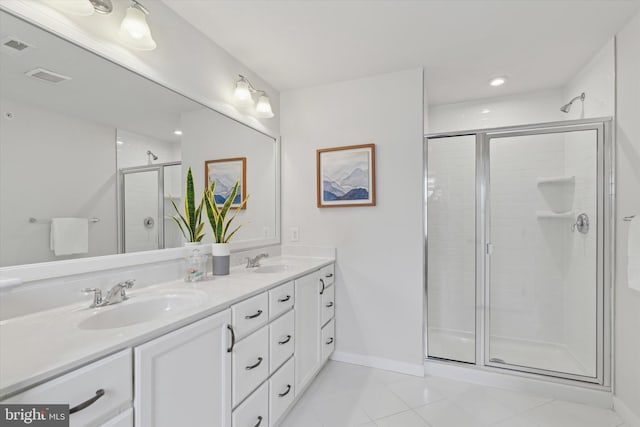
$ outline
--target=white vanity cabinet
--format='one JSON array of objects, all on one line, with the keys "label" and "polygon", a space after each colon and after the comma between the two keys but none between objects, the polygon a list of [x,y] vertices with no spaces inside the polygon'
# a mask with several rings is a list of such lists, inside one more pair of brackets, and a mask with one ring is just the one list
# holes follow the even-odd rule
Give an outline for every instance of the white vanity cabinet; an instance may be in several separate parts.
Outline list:
[{"label": "white vanity cabinet", "polygon": [[134,348],[135,396],[135,427],[173,427],[178,426],[201,427],[229,427],[231,423],[231,358],[228,352],[229,334],[227,327],[231,320],[230,310],[226,310],[167,334]]},{"label": "white vanity cabinet", "polygon": [[101,425],[124,427],[133,425],[131,417],[120,413],[131,408],[132,400],[132,371],[131,350],[127,349],[66,374],[7,399],[1,402],[16,404],[69,404],[72,411],[69,418],[71,427],[80,427]]},{"label": "white vanity cabinet", "polygon": [[[333,331],[329,334],[329,329],[323,332],[323,326],[327,325],[334,318],[334,265],[332,264],[315,272],[295,280],[295,291],[296,295],[295,310],[296,339],[295,350],[295,372],[296,394],[300,394],[313,378],[329,356],[333,352],[335,339]],[[324,344],[329,338],[333,339],[329,345]],[[326,336],[323,342],[323,335],[332,335]]]}]

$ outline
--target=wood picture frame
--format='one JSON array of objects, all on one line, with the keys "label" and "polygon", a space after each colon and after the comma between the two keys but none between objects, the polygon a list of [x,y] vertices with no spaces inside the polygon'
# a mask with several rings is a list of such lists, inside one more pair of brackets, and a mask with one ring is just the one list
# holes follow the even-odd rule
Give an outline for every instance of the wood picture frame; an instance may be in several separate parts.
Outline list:
[{"label": "wood picture frame", "polygon": [[376,206],[375,185],[375,144],[364,144],[320,149],[316,152],[317,184],[317,208],[341,207]]},{"label": "wood picture frame", "polygon": [[[217,206],[222,206],[236,182],[240,182],[239,190],[231,207],[236,209],[246,197],[247,190],[246,185],[246,157],[235,157],[237,158],[214,159],[205,161],[205,185],[207,189],[215,179],[216,185],[214,196]],[[246,204],[241,208],[246,210]]]}]

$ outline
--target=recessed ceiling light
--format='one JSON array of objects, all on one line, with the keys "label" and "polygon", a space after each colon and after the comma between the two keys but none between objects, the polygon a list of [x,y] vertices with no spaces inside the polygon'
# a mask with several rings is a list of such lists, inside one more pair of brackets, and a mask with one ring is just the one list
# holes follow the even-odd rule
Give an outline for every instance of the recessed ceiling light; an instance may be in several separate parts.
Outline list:
[{"label": "recessed ceiling light", "polygon": [[123,141],[119,140],[116,141],[118,145],[123,145]]},{"label": "recessed ceiling light", "polygon": [[497,87],[502,85],[507,81],[507,77],[505,76],[499,76],[501,77],[496,77],[490,80],[489,84],[494,87]]},{"label": "recessed ceiling light", "polygon": [[491,110],[487,108],[485,108],[481,110],[482,115],[483,114],[487,114],[491,112]]},{"label": "recessed ceiling light", "polygon": [[177,129],[178,130],[174,130],[174,134],[179,136],[183,134],[183,132],[181,130]]}]

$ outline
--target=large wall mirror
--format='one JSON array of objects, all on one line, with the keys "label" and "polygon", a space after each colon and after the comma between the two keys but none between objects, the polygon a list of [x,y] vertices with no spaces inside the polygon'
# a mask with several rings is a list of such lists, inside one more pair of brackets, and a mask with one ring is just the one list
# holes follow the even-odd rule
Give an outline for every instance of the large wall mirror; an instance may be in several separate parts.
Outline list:
[{"label": "large wall mirror", "polygon": [[[171,217],[175,213],[170,203],[171,197],[180,207],[187,168],[192,167],[198,198],[205,186],[205,161],[244,158],[246,193],[250,195],[248,205],[235,220],[245,225],[234,239],[238,247],[255,247],[279,242],[278,169],[279,148],[276,140],[35,26],[4,12],[0,11],[0,229],[0,267],[180,247],[184,240]],[[234,172],[232,162],[221,161],[218,176],[219,187],[228,186]],[[88,237],[83,236],[84,218],[88,224]],[[60,218],[80,218],[80,222],[65,221]],[[57,226],[54,234],[51,226],[54,219]],[[211,241],[211,233],[207,232],[206,241]]]}]

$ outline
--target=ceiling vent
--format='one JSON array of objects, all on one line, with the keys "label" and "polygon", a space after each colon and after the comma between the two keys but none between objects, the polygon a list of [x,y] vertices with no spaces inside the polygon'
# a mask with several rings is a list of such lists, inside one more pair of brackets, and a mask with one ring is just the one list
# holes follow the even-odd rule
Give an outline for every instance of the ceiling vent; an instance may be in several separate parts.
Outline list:
[{"label": "ceiling vent", "polygon": [[23,53],[33,47],[33,46],[15,37],[11,36],[6,36],[0,41],[2,50],[4,52],[11,55],[18,55]]},{"label": "ceiling vent", "polygon": [[61,83],[65,81],[71,80],[71,77],[66,76],[41,68],[37,68],[32,70],[25,73],[25,75],[33,78],[51,83],[57,84]]}]

